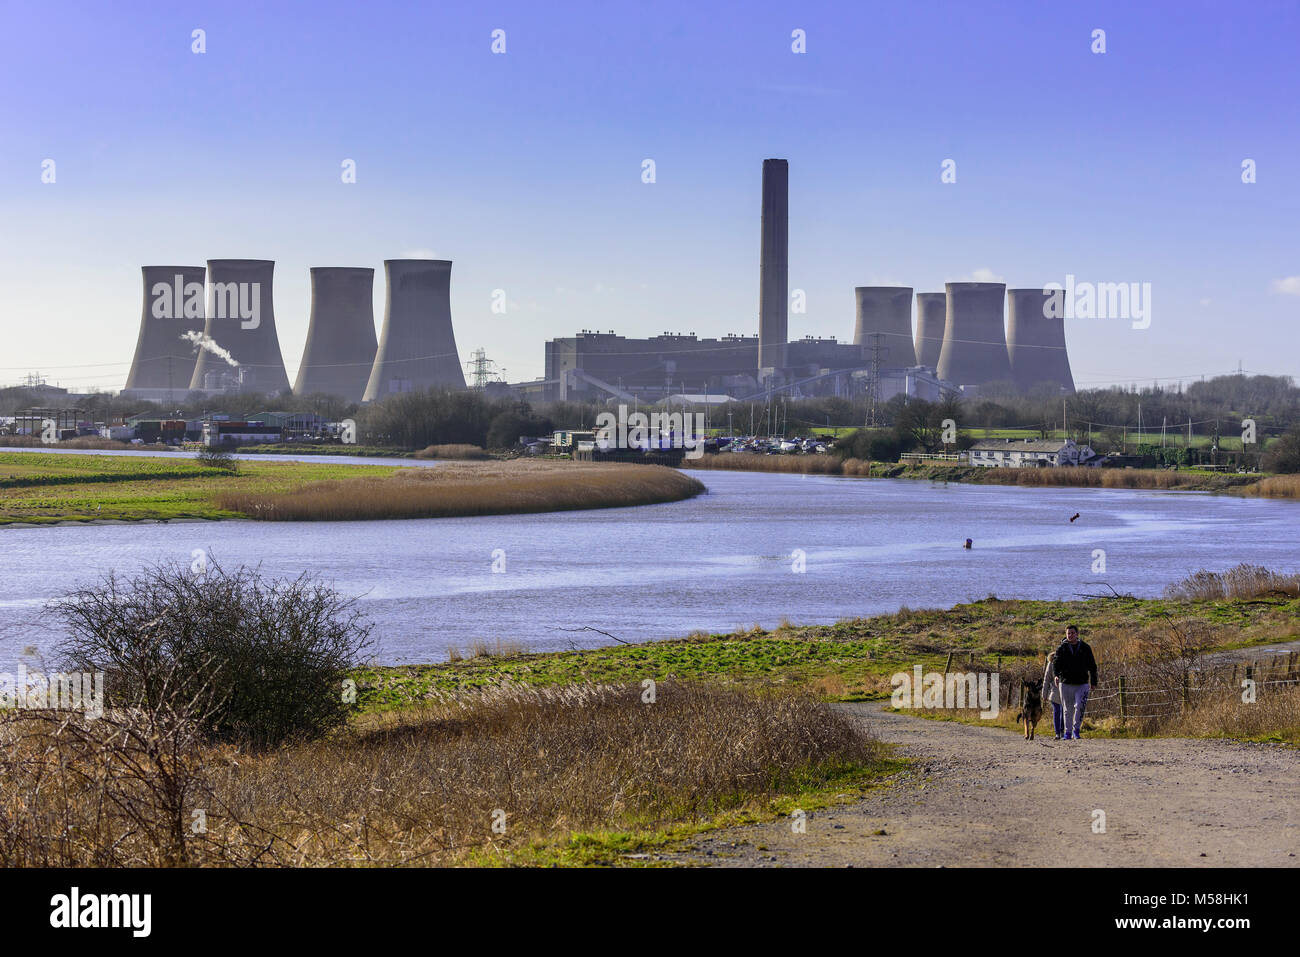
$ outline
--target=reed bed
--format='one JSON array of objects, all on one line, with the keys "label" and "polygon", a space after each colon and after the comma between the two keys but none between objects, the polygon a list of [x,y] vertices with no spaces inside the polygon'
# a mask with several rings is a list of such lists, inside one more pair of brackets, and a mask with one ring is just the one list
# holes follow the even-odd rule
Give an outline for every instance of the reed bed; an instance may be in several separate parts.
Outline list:
[{"label": "reed bed", "polygon": [[1300,573],[1280,573],[1261,566],[1254,566],[1242,563],[1224,572],[1201,570],[1166,588],[1165,597],[1178,600],[1214,600],[1277,597],[1289,598],[1300,597]]},{"label": "reed bed", "polygon": [[[166,792],[159,801],[153,774],[133,778],[106,736],[103,747],[71,748],[57,721],[34,735],[22,715],[0,721],[0,865],[149,866],[161,864],[309,866],[441,864],[500,860],[536,841],[557,841],[593,829],[650,829],[744,807],[762,808],[774,797],[839,781],[881,765],[884,755],[847,717],[805,697],[753,693],[705,685],[663,682],[649,703],[640,685],[531,688],[509,685],[436,701],[425,708],[362,718],[348,731],[325,740],[258,754],[185,747],[180,761],[163,757],[167,770],[184,785],[183,828],[166,818],[178,805]],[[205,830],[197,835],[191,827],[191,807],[204,809]]]},{"label": "reed bed", "polygon": [[460,460],[485,460],[490,458],[489,454],[480,446],[469,444],[434,444],[414,453],[413,457],[419,459]]},{"label": "reed bed", "polygon": [[459,463],[440,468],[400,469],[390,476],[325,481],[284,492],[234,492],[217,494],[218,507],[267,521],[340,521],[450,517],[624,507],[678,501],[705,491],[701,482],[668,467],[633,464],[533,462],[517,461],[496,463]]},{"label": "reed bed", "polygon": [[980,470],[986,473],[984,480],[995,483],[1028,486],[1059,486],[1134,489],[1171,489],[1204,488],[1209,484],[1223,488],[1255,482],[1254,476],[1198,473],[1172,470],[1071,467],[1048,468],[997,468]]},{"label": "reed bed", "polygon": [[683,460],[682,467],[687,469],[752,471],[803,474],[841,474],[841,460],[833,455],[820,454],[790,455],[746,453],[720,453],[704,455],[694,460],[688,458]]},{"label": "reed bed", "polygon": [[1240,488],[1237,493],[1245,496],[1258,497],[1300,499],[1300,474],[1284,474],[1266,477],[1257,482]]}]

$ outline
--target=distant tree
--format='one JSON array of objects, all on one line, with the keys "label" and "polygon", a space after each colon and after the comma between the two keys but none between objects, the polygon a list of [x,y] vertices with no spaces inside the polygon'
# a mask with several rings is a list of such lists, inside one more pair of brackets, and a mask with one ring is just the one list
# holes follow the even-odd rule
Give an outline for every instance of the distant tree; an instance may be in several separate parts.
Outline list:
[{"label": "distant tree", "polygon": [[1268,445],[1261,458],[1261,468],[1265,471],[1284,473],[1300,473],[1300,425],[1283,434]]}]

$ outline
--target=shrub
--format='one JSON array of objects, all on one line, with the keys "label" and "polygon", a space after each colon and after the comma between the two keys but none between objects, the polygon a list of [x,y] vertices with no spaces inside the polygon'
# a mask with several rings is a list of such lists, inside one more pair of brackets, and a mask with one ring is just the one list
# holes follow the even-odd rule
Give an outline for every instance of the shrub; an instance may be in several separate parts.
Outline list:
[{"label": "shrub", "polygon": [[54,611],[69,633],[58,648],[70,671],[106,673],[106,706],[157,709],[165,703],[173,710],[193,718],[206,738],[252,747],[272,747],[291,740],[318,737],[344,723],[351,708],[343,692],[347,671],[369,646],[371,628],[349,599],[304,574],[293,580],[267,581],[257,570],[242,566],[228,572],[211,558],[199,569],[179,564],[148,567],[129,580],[114,574],[55,603]]},{"label": "shrub", "polygon": [[204,446],[196,453],[196,460],[205,467],[231,472],[238,471],[238,461],[229,449],[218,446]]}]

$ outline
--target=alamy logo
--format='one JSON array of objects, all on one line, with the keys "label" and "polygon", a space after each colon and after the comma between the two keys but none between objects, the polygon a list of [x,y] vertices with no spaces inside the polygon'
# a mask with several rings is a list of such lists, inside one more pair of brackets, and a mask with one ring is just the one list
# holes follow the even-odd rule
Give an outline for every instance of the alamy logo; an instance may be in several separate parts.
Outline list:
[{"label": "alamy logo", "polygon": [[[207,316],[219,319],[239,319],[243,329],[250,330],[260,327],[260,282],[248,283],[227,282],[207,284]],[[204,305],[205,284],[197,282],[185,283],[183,275],[177,274],[172,283],[158,282],[151,287],[153,302],[151,311],[154,318],[163,319],[189,318],[200,319],[205,318]]]},{"label": "alamy logo", "polygon": [[673,448],[684,448],[688,459],[699,459],[704,453],[705,422],[703,413],[665,412],[642,413],[636,412],[629,414],[625,404],[619,404],[617,418],[613,412],[601,412],[596,419],[596,445],[602,449],[637,449],[646,451]]},{"label": "alamy logo", "polygon": [[1132,320],[1132,329],[1147,329],[1151,323],[1151,283],[1096,283],[1076,280],[1074,274],[1067,274],[1065,285],[1049,282],[1044,289],[1053,293],[1044,297],[1043,313],[1045,318],[1068,319],[1115,319]]},{"label": "alamy logo", "polygon": [[69,894],[56,894],[51,899],[50,926],[54,928],[130,928],[136,938],[149,937],[151,930],[151,894],[82,894],[77,886],[73,886]]},{"label": "alamy logo", "polygon": [[104,690],[105,676],[104,672],[84,673],[54,673],[28,672],[25,665],[19,664],[17,676],[7,672],[0,672],[0,709],[50,709],[66,711],[82,711],[86,719],[98,719],[104,715]]},{"label": "alamy logo", "polygon": [[956,709],[979,708],[981,718],[996,718],[999,713],[999,675],[995,673],[951,673],[923,672],[922,666],[916,664],[911,675],[902,671],[891,676],[892,687],[891,704],[894,708],[931,709]]}]

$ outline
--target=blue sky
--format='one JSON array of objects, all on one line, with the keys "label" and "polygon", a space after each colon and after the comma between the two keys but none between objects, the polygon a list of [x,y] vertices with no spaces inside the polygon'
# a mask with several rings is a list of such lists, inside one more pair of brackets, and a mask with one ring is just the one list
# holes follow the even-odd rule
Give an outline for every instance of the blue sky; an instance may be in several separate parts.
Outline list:
[{"label": "blue sky", "polygon": [[[452,308],[462,360],[481,345],[513,381],[542,374],[542,341],[589,327],[632,335],[757,331],[760,161],[773,155],[790,160],[790,285],[807,293],[807,313],[791,315],[791,335],[851,336],[854,285],[900,283],[931,292],[947,281],[993,278],[1021,287],[1066,280],[1152,283],[1152,326],[1139,331],[1123,320],[1076,320],[1066,330],[1078,384],[1140,383],[1236,369],[1300,376],[1300,67],[1295,65],[1300,3],[1257,3],[702,3],[6,3],[0,58],[0,385],[36,370],[71,387],[120,388],[129,366],[141,309],[140,265],[241,258],[276,259],[275,309],[291,379],[305,342],[311,265],[376,267],[376,321],[383,317],[382,260],[414,255],[453,259]],[[191,53],[192,30],[206,30],[207,53]],[[1241,162],[1256,160],[1257,183],[1241,183]],[[506,54],[491,53],[492,30],[506,30]],[[356,160],[357,183],[340,182],[343,160]],[[792,30],[806,31],[807,53],[791,52]],[[940,183],[943,160],[956,161],[957,182]],[[56,161],[56,183],[41,183],[42,160]],[[1106,53],[1091,52],[1093,30],[1106,30]],[[507,293],[506,315],[490,310],[496,288]],[[645,158],[656,161],[656,183],[640,181]]]}]

